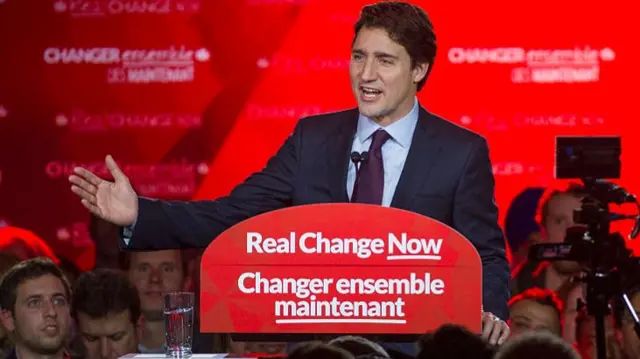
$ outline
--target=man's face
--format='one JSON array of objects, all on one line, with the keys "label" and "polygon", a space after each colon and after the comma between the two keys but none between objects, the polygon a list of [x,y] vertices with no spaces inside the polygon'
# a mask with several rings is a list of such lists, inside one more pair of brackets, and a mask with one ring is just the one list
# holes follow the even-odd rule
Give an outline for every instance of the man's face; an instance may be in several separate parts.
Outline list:
[{"label": "man's face", "polygon": [[83,343],[86,350],[85,354],[87,359],[116,359],[126,354],[137,352],[138,340],[137,327],[131,321],[130,310],[125,310],[119,313],[111,313],[105,317],[99,318],[92,318],[88,315],[78,311],[77,318],[78,330],[82,337]]},{"label": "man's face", "polygon": [[52,275],[45,275],[38,278],[26,280],[17,287],[15,304],[13,316],[7,312],[2,314],[3,324],[8,330],[14,332],[16,344],[24,347],[31,352],[42,355],[53,355],[59,353],[64,347],[70,328],[70,317],[68,296],[64,285],[60,279]]},{"label": "man's face", "polygon": [[[574,210],[581,207],[581,201],[580,197],[566,194],[560,194],[550,199],[548,206],[548,213],[545,222],[545,226],[546,238],[549,243],[564,243],[568,228],[580,226],[573,221],[573,216]],[[552,265],[559,273],[575,273],[581,268],[577,262],[569,261],[553,261]]]},{"label": "man's face", "polygon": [[372,28],[362,28],[357,35],[352,47],[352,54],[350,62],[350,78],[353,91],[357,101],[360,113],[381,123],[389,123],[400,118],[408,113],[413,106],[418,82],[426,75],[428,65],[418,65],[412,68],[411,58],[405,48],[391,39],[384,29]]},{"label": "man's face", "polygon": [[165,250],[167,251],[147,252],[136,252],[131,254],[131,264],[129,270],[129,279],[136,287],[139,292],[141,301],[141,307],[146,320],[153,321],[162,320],[163,300],[163,293],[182,291],[184,286],[185,276],[179,250]]},{"label": "man's face", "polygon": [[[625,307],[625,312],[623,316],[622,323],[621,333],[623,342],[623,349],[628,358],[640,358],[640,340],[634,330],[634,324],[633,320],[628,312]],[[640,315],[640,292],[636,292],[631,298],[631,302],[633,307],[638,315]]]},{"label": "man's face", "polygon": [[544,305],[532,300],[524,299],[513,304],[510,308],[510,319],[511,323],[512,337],[516,337],[524,333],[532,331],[545,330],[559,336],[561,332],[560,318],[556,310],[552,307],[548,305]]}]

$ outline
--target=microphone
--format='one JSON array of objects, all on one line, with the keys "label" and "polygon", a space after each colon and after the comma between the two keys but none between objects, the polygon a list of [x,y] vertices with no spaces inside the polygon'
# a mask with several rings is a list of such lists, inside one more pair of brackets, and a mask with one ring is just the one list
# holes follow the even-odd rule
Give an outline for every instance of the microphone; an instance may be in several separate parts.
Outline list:
[{"label": "microphone", "polygon": [[355,151],[351,153],[350,157],[351,161],[355,164],[356,170],[358,173],[362,163],[364,163],[368,161],[368,153],[369,152],[365,151],[361,153]]},{"label": "microphone", "polygon": [[357,191],[360,178],[360,171],[363,163],[367,162],[369,157],[367,151],[360,153],[356,151],[351,153],[350,158],[354,164],[356,169],[356,173],[353,190],[351,198],[351,202],[357,202]]}]

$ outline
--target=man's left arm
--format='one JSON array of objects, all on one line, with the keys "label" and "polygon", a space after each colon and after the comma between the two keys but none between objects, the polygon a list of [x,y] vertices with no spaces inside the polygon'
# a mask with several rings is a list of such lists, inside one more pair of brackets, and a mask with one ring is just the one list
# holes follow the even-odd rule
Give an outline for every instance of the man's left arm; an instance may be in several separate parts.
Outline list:
[{"label": "man's left arm", "polygon": [[454,195],[453,216],[453,227],[472,242],[476,248],[481,258],[483,266],[483,301],[484,311],[492,313],[506,322],[509,315],[507,304],[510,297],[509,283],[510,279],[510,268],[506,255],[506,248],[503,234],[498,222],[498,209],[494,199],[495,180],[493,174],[487,142],[484,138],[479,138],[474,145],[466,161],[461,179]]}]

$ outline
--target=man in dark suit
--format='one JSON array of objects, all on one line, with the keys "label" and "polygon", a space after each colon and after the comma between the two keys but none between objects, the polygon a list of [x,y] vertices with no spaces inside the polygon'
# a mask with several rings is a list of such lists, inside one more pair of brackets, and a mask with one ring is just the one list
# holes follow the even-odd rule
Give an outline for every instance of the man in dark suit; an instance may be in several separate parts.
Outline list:
[{"label": "man in dark suit", "polygon": [[[291,135],[263,170],[251,176],[228,196],[213,201],[171,202],[139,198],[113,159],[107,155],[106,163],[114,178],[113,183],[100,179],[85,169],[77,168],[71,177],[72,191],[82,198],[82,202],[92,213],[124,228],[122,245],[125,249],[146,250],[207,246],[212,239],[232,225],[258,214],[294,205],[349,201],[401,208],[425,215],[450,225],[469,239],[476,247],[483,261],[484,335],[493,343],[502,343],[510,333],[507,325],[509,289],[509,269],[502,232],[498,225],[497,207],[494,201],[494,180],[486,140],[480,136],[427,112],[417,103],[416,94],[424,85],[432,67],[436,52],[435,32],[427,15],[420,7],[404,3],[382,2],[364,8],[355,28],[350,65],[351,84],[358,104],[357,109],[300,119]],[[354,152],[369,152],[368,160],[361,162],[357,184],[355,179],[356,169],[349,156]]]}]

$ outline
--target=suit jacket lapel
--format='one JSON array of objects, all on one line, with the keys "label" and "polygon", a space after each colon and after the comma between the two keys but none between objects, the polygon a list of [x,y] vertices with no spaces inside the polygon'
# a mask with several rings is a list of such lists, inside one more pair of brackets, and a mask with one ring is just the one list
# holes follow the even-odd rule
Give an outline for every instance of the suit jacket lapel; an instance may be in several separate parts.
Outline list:
[{"label": "suit jacket lapel", "polygon": [[346,187],[347,177],[353,140],[355,134],[357,129],[358,114],[357,110],[345,112],[344,118],[339,121],[335,131],[331,132],[326,142],[326,149],[328,164],[327,169],[332,201],[337,202],[349,202]]},{"label": "suit jacket lapel", "polygon": [[420,107],[419,117],[418,122],[401,176],[395,191],[391,206],[398,208],[408,208],[415,195],[423,186],[430,173],[435,162],[442,150],[441,140],[437,136],[437,123],[426,110]]}]

